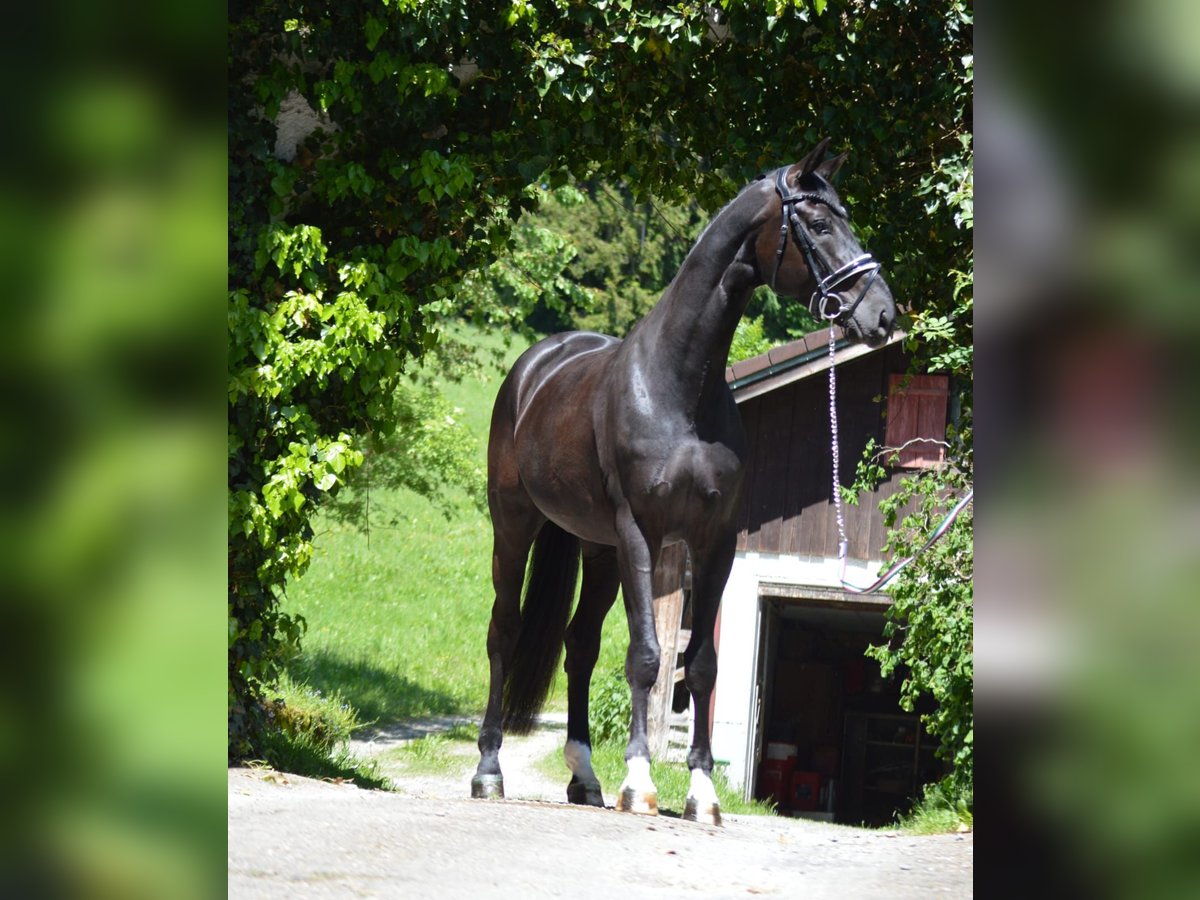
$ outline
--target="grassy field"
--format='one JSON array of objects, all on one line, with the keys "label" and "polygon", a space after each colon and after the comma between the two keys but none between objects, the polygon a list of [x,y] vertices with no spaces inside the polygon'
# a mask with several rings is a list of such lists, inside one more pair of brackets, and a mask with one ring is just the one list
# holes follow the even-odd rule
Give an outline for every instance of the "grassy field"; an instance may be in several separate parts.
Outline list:
[{"label": "grassy field", "polygon": [[[305,576],[289,587],[285,608],[301,614],[309,624],[301,656],[289,666],[290,681],[326,695],[338,695],[355,710],[363,723],[391,721],[434,714],[481,714],[487,692],[486,633],[493,598],[490,579],[491,531],[488,517],[464,501],[449,518],[416,493],[376,489],[370,494],[370,532],[327,516],[318,519],[314,561]],[[480,465],[485,465],[487,433],[492,403],[503,375],[494,369],[484,376],[441,385],[446,398],[462,411],[456,417],[477,442]],[[599,671],[622,666],[627,633],[619,602],[607,622]],[[503,349],[499,337],[468,334],[481,349]],[[566,706],[562,674],[549,701],[552,708]],[[514,345],[505,351],[507,362],[513,361],[525,345]]]}]

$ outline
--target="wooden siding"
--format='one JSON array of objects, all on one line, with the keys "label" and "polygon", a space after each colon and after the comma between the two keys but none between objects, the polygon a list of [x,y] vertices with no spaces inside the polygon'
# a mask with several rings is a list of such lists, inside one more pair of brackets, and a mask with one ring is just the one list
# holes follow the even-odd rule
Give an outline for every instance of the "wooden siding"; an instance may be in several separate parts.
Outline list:
[{"label": "wooden siding", "polygon": [[[742,402],[739,406],[750,447],[738,541],[738,550],[824,556],[837,556],[836,516],[831,496],[832,482],[827,379],[823,372]],[[905,371],[905,360],[901,346],[891,346],[838,366],[838,395],[840,472],[842,485],[851,485],[865,445],[872,436],[882,445],[884,434],[883,401],[888,393],[890,375]],[[877,503],[894,492],[902,472],[896,473],[856,506],[843,505],[851,559],[878,559],[886,530]]]}]

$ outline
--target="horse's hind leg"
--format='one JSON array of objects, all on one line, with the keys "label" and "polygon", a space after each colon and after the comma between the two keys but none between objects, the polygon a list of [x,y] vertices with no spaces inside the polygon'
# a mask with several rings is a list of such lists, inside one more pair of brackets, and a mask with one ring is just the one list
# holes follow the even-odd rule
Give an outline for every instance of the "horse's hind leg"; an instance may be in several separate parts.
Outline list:
[{"label": "horse's hind leg", "polygon": [[499,755],[502,739],[502,710],[505,676],[511,664],[521,629],[521,594],[529,552],[542,521],[529,499],[515,497],[501,508],[501,504],[493,494],[492,517],[494,534],[492,572],[495,595],[487,640],[490,675],[488,701],[478,740],[481,758],[471,784],[472,798],[502,798],[504,794]]},{"label": "horse's hind leg", "polygon": [[566,650],[565,669],[568,681],[568,722],[564,758],[573,775],[566,791],[569,803],[604,806],[600,784],[592,768],[588,701],[590,681],[599,652],[602,624],[615,599],[619,585],[619,572],[614,548],[597,545],[583,545],[583,577],[579,603],[566,633]]}]

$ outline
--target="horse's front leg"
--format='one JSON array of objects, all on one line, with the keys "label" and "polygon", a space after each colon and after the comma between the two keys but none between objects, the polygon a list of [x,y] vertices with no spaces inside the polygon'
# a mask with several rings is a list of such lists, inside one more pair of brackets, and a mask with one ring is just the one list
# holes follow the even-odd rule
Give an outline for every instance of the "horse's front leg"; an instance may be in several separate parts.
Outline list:
[{"label": "horse's front leg", "polygon": [[686,684],[692,695],[695,713],[692,745],[688,757],[691,779],[683,818],[715,825],[721,824],[718,798],[712,782],[713,759],[708,728],[710,703],[717,673],[717,660],[714,642],[715,621],[721,598],[731,569],[736,547],[736,535],[730,534],[713,547],[708,548],[693,559],[693,589],[692,596],[693,624],[692,635],[684,655]]},{"label": "horse's front leg", "polygon": [[626,677],[630,687],[632,712],[630,738],[626,751],[627,775],[619,791],[616,806],[618,810],[651,815],[658,815],[657,791],[650,774],[650,755],[647,734],[648,699],[658,674],[660,651],[655,629],[651,578],[657,546],[653,547],[627,507],[617,516],[618,556],[622,590],[630,636],[625,667]]}]

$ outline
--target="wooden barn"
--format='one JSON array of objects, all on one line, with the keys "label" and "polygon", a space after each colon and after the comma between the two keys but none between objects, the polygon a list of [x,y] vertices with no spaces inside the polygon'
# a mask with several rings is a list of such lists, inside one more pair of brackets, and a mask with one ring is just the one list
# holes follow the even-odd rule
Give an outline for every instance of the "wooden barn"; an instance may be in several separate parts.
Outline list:
[{"label": "wooden barn", "polygon": [[[921,786],[940,777],[943,769],[915,714],[903,714],[898,705],[899,678],[883,679],[877,665],[862,655],[867,644],[881,642],[887,595],[860,595],[842,590],[837,552],[838,536],[833,502],[828,389],[828,331],[820,331],[726,370],[749,438],[750,453],[736,559],[724,594],[717,626],[719,669],[711,721],[713,751],[731,781],[751,797],[775,797],[782,812],[842,822],[884,823],[920,795]],[[867,586],[880,569],[885,530],[878,504],[910,470],[940,461],[948,413],[949,384],[947,376],[906,376],[907,361],[899,332],[881,348],[840,345],[836,360],[842,484],[850,484],[869,438],[881,446],[906,447],[888,479],[856,506],[844,506],[850,560],[846,577],[852,584]],[[659,632],[664,639],[664,684],[670,684],[677,645],[669,627],[686,595],[663,590]]]}]

